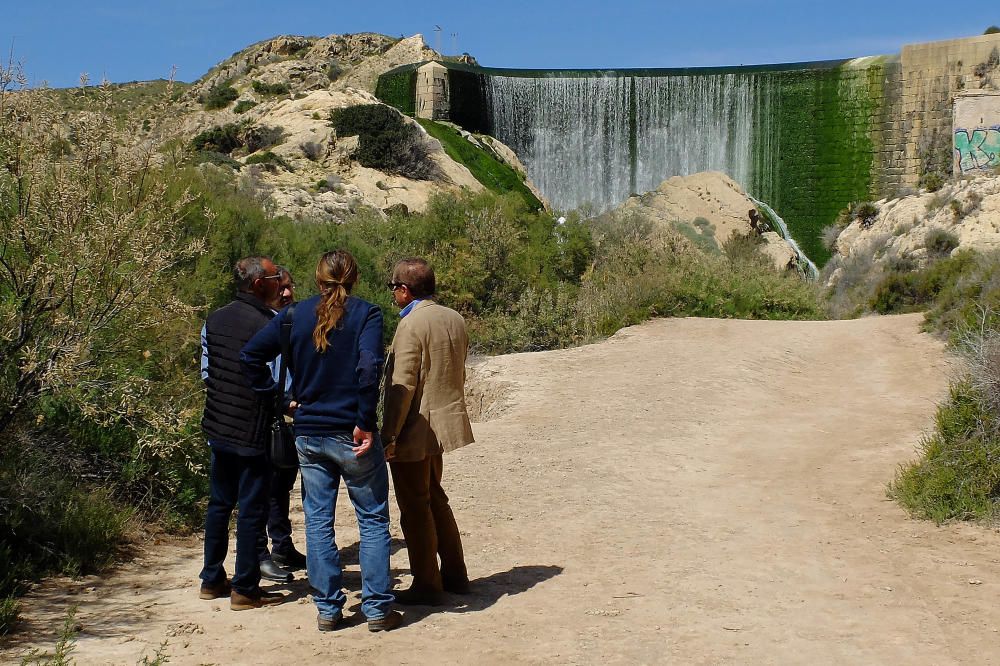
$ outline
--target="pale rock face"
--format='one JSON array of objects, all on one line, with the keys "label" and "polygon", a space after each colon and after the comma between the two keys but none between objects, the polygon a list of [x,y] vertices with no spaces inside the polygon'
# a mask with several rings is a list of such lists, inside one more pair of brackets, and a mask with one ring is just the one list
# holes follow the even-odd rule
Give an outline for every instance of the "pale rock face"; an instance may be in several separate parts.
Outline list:
[{"label": "pale rock face", "polygon": [[374,92],[378,76],[387,71],[399,66],[439,58],[438,54],[425,45],[422,35],[418,34],[411,37],[400,40],[383,53],[371,56],[359,63],[347,74],[333,83],[334,89],[357,88]]},{"label": "pale rock face", "polygon": [[[660,224],[668,225],[676,221],[692,224],[697,218],[703,218],[716,227],[715,238],[720,246],[734,234],[745,234],[751,231],[748,211],[757,207],[737,183],[722,172],[702,172],[686,176],[674,176],[661,183],[654,191],[628,199],[618,210],[635,211]],[[777,232],[767,232],[761,235],[765,242],[761,249],[772,261],[777,269],[798,268],[797,254]]]},{"label": "pale rock face", "polygon": [[[879,214],[870,227],[863,230],[859,221],[854,221],[842,230],[836,241],[836,254],[844,258],[860,255],[875,256],[876,263],[885,263],[894,258],[910,258],[922,265],[928,258],[926,243],[928,233],[938,228],[955,235],[959,245],[952,253],[967,248],[983,251],[1000,249],[1000,176],[982,176],[945,185],[940,191],[932,193],[924,191],[897,199],[884,199],[874,203],[879,209]],[[829,286],[839,281],[840,271],[834,271],[827,280]]]},{"label": "pale rock face", "polygon": [[[364,167],[353,161],[350,156],[358,146],[358,137],[337,137],[329,122],[330,112],[334,109],[363,104],[377,103],[377,99],[368,92],[348,89],[343,91],[325,90],[314,91],[298,99],[285,99],[262,104],[247,113],[260,125],[281,127],[284,132],[283,142],[268,149],[292,165],[293,171],[279,169],[275,173],[263,172],[259,176],[262,182],[274,187],[272,197],[278,211],[296,219],[341,220],[348,213],[363,205],[382,210],[401,203],[414,213],[424,210],[430,197],[436,193],[459,188],[480,191],[482,186],[467,169],[449,158],[438,141],[427,135],[414,120],[403,118],[420,129],[442,174],[441,180],[417,181]],[[316,191],[315,183],[331,177],[336,182],[332,190]],[[316,159],[310,159],[302,147],[309,143]]]}]

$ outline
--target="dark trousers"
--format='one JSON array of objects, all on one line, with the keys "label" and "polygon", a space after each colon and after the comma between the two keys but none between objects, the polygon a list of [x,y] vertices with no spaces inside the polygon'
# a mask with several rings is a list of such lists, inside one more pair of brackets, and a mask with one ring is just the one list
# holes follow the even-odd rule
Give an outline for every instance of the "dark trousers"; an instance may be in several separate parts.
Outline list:
[{"label": "dark trousers", "polygon": [[258,536],[265,526],[271,467],[264,455],[242,456],[212,447],[210,481],[210,494],[205,523],[204,564],[200,577],[205,585],[217,585],[226,579],[224,561],[228,552],[230,519],[234,508],[239,507],[236,532],[236,557],[235,570],[231,579],[232,589],[244,594],[251,593],[259,587],[260,574],[257,546]]},{"label": "dark trousers", "polygon": [[441,454],[413,463],[390,462],[390,466],[400,517],[400,522],[407,548],[414,588],[424,591],[441,591],[444,585],[463,585],[469,582],[459,530],[441,483],[443,462]]},{"label": "dark trousers", "polygon": [[290,495],[298,473],[298,467],[287,469],[272,467],[270,482],[270,492],[266,530],[261,530],[258,539],[257,549],[259,561],[270,559],[271,552],[268,548],[268,537],[270,537],[272,552],[280,554],[289,554],[293,549],[293,543],[291,537],[291,525],[289,517]]}]

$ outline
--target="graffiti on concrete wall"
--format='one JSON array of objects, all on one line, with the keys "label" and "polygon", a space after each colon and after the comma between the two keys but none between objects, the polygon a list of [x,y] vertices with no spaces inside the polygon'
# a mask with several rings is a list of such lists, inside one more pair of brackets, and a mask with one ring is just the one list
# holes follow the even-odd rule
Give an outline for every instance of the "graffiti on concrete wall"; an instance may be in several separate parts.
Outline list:
[{"label": "graffiti on concrete wall", "polygon": [[958,173],[967,173],[984,170],[991,170],[1000,166],[1000,125],[987,128],[968,129],[960,128],[955,130],[954,143]]}]

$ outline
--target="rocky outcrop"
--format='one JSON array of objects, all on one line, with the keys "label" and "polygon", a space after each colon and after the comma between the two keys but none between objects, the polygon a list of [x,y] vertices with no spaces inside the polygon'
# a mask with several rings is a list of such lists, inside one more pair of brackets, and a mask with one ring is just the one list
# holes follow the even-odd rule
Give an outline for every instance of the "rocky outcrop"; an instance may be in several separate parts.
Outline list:
[{"label": "rocky outcrop", "polygon": [[[734,234],[746,234],[752,232],[749,213],[756,210],[756,205],[735,181],[722,172],[702,172],[686,176],[674,176],[663,182],[656,190],[629,198],[618,210],[638,213],[657,224],[675,226],[698,245],[719,247]],[[764,243],[761,249],[779,270],[799,268],[798,254],[777,232],[768,231],[761,234]]]},{"label": "rocky outcrop", "polygon": [[[837,235],[833,245],[835,266],[848,260],[869,257],[875,265],[901,260],[920,266],[933,257],[967,248],[983,251],[1000,249],[1000,176],[984,176],[949,183],[936,192],[923,191],[896,199],[884,199],[873,203],[878,213],[871,217],[853,220]],[[843,268],[837,268],[830,272],[827,282],[832,285],[839,281]]]},{"label": "rocky outcrop", "polygon": [[[465,189],[478,192],[484,188],[466,167],[450,158],[439,143],[410,118],[404,120],[418,127],[429,159],[435,166],[429,180],[416,180],[360,166],[351,156],[358,144],[358,137],[338,137],[330,123],[330,111],[348,106],[381,103],[373,94],[379,74],[400,65],[438,58],[438,54],[427,47],[421,35],[397,39],[373,33],[322,37],[279,36],[245,48],[217,66],[189,88],[158,124],[152,137],[161,144],[172,139],[185,146],[201,131],[234,123],[266,129],[277,139],[254,154],[236,151],[232,156],[242,164],[262,159],[266,150],[276,157],[265,164],[244,166],[240,173],[271,198],[277,211],[297,219],[339,221],[358,209],[422,211],[435,193]],[[495,140],[469,139],[524,174],[524,168],[510,149]],[[237,98],[220,109],[206,110],[201,100],[222,83],[236,91]]]}]

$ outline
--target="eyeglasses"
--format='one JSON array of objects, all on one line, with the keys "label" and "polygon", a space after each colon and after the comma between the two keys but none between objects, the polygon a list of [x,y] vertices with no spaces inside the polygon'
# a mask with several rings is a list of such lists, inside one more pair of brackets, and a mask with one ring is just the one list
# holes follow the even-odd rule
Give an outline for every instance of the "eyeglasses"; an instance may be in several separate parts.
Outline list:
[{"label": "eyeglasses", "polygon": [[404,283],[389,282],[385,284],[389,290],[393,292],[403,287],[408,287],[408,285]]},{"label": "eyeglasses", "polygon": [[277,280],[280,279],[281,275],[279,272],[278,274],[272,275],[263,276],[261,279],[263,279],[268,280],[273,279]]}]

